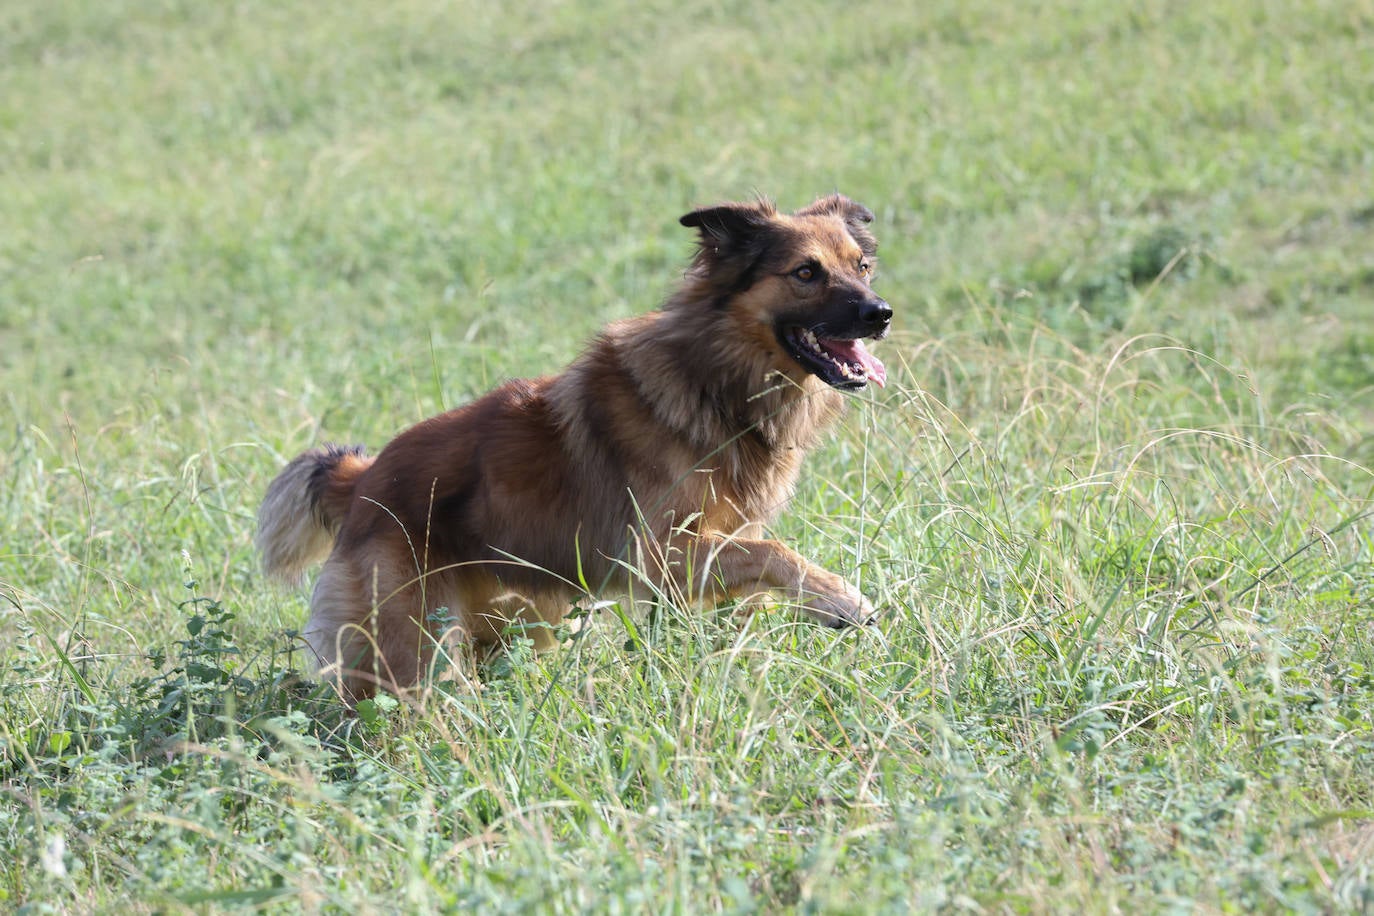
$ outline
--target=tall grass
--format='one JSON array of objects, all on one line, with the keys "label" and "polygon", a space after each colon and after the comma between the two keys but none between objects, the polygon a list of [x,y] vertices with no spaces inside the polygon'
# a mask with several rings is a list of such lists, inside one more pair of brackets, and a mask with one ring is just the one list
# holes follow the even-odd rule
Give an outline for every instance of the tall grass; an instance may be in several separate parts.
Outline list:
[{"label": "tall grass", "polygon": [[[0,411],[0,901],[24,911],[438,910],[1357,910],[1371,908],[1374,665],[1374,376],[1369,249],[1373,8],[1366,3],[1127,6],[648,4],[88,4],[20,1],[0,12]],[[672,284],[691,246],[674,219],[691,206],[765,191],[790,208],[837,187],[875,208],[883,290],[898,309],[887,390],[862,395],[808,470],[777,535],[858,582],[884,613],[877,626],[837,635],[804,625],[784,607],[757,614],[598,607],[554,654],[526,652],[403,701],[382,697],[352,713],[303,675],[303,596],[267,587],[249,547],[256,502],[281,461],[322,438],[380,444],[404,426],[514,375],[553,371],[606,319],[651,307]]]}]

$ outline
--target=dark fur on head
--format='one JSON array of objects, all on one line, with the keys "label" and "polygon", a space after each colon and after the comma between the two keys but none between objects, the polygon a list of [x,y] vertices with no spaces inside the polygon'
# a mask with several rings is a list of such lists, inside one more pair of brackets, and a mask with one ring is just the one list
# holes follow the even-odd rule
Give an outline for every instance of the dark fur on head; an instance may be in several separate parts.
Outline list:
[{"label": "dark fur on head", "polygon": [[[698,248],[690,272],[694,276],[708,280],[718,296],[725,297],[749,288],[766,268],[767,255],[777,247],[778,236],[786,232],[778,223],[776,206],[769,199],[761,197],[750,203],[732,203],[696,209],[679,218],[682,225],[699,230]],[[877,249],[876,239],[866,226],[875,216],[868,208],[840,194],[831,194],[796,212],[795,216],[819,216],[833,214],[842,218],[847,229],[866,256],[873,257]]]},{"label": "dark fur on head", "polygon": [[777,227],[773,219],[777,212],[773,203],[763,197],[752,203],[733,203],[693,210],[680,218],[681,225],[699,230],[698,248],[690,273],[709,279],[718,294],[728,295],[748,288],[754,281]]}]

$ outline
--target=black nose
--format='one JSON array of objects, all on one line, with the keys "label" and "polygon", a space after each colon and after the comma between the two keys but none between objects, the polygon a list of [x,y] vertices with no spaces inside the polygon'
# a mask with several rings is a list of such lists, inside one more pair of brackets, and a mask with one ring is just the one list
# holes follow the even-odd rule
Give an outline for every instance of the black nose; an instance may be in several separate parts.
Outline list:
[{"label": "black nose", "polygon": [[875,329],[885,328],[891,321],[893,311],[886,301],[878,298],[864,300],[859,307],[859,318],[860,322]]}]

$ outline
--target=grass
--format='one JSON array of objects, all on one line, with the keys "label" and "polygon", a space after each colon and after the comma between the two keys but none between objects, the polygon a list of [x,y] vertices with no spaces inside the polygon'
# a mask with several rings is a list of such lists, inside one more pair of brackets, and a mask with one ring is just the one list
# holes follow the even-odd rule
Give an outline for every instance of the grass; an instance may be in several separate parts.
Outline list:
[{"label": "grass", "polygon": [[[1374,9],[1369,3],[1005,4],[422,3],[16,3],[0,11],[0,673],[0,906],[26,912],[578,910],[1358,911],[1374,907],[1374,355],[1371,167]],[[789,208],[837,188],[872,206],[899,332],[882,347],[892,384],[856,400],[843,427],[813,459],[778,533],[827,566],[855,576],[886,615],[865,633],[822,633],[786,615],[593,612],[590,628],[549,656],[517,652],[476,686],[459,680],[411,704],[382,699],[351,716],[302,677],[303,596],[268,589],[251,552],[252,513],[281,460],[323,439],[381,444],[399,429],[510,376],[557,369],[604,320],[649,308],[669,289],[691,246],[674,218],[694,205],[765,192]]]}]

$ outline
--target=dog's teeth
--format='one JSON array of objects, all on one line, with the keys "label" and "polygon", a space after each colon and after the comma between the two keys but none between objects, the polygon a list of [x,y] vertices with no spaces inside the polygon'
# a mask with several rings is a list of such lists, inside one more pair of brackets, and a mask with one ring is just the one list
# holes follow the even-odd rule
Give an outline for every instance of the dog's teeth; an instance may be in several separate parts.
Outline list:
[{"label": "dog's teeth", "polygon": [[865,367],[861,364],[853,364],[845,362],[835,356],[825,349],[816,333],[809,329],[800,329],[795,336],[802,343],[816,356],[829,362],[840,376],[853,381],[864,382],[868,380],[869,375]]}]

